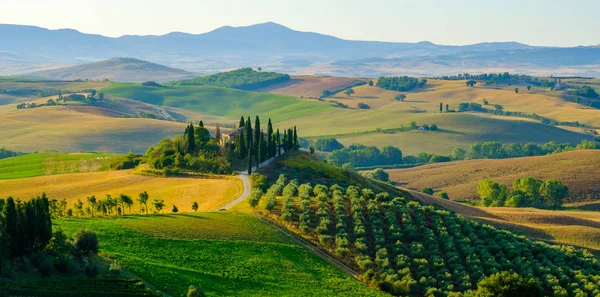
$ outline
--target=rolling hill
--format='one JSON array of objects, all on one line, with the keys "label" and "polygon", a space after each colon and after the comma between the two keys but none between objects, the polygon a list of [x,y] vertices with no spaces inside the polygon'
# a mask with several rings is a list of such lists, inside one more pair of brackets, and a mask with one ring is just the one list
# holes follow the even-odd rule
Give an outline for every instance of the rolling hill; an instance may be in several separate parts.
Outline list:
[{"label": "rolling hill", "polygon": [[362,82],[363,80],[355,78],[324,76],[304,75],[292,76],[290,80],[285,82],[262,88],[257,90],[263,92],[300,97],[299,96],[316,98],[320,97],[323,91],[326,90],[331,92],[335,92],[353,86]]},{"label": "rolling hill", "polygon": [[600,187],[597,182],[600,177],[600,172],[597,168],[600,164],[600,151],[596,150],[588,151],[574,151],[544,156],[494,160],[472,160],[433,164],[406,169],[387,170],[391,180],[404,187],[419,190],[425,187],[430,187],[438,191],[446,191],[452,200],[470,200],[477,199],[476,185],[483,179],[490,179],[510,187],[515,179],[527,176],[543,179],[559,179],[569,187],[570,201],[592,201],[600,198]]},{"label": "rolling hill", "polygon": [[111,161],[120,156],[115,154],[76,153],[70,154],[63,154],[56,152],[47,152],[43,153],[35,153],[4,159],[0,160],[0,179],[14,179],[48,175],[82,172],[94,172],[98,171],[109,170]]},{"label": "rolling hill", "polygon": [[187,78],[195,76],[194,73],[157,64],[142,60],[131,58],[113,58],[108,60],[62,68],[32,72],[24,74],[25,77],[34,77],[55,80],[71,80],[80,79],[120,81],[133,82],[156,81],[166,81]]}]

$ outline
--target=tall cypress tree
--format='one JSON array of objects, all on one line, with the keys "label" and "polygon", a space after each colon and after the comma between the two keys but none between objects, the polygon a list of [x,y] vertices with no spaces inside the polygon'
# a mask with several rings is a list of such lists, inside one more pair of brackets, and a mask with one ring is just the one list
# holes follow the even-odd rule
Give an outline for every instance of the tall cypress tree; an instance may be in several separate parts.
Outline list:
[{"label": "tall cypress tree", "polygon": [[288,150],[292,150],[293,148],[293,132],[292,128],[289,128],[287,132],[287,146]]},{"label": "tall cypress tree", "polygon": [[281,154],[281,138],[279,128],[278,128],[276,132],[275,139],[276,150],[277,156],[280,156]]},{"label": "tall cypress tree", "polygon": [[253,141],[252,132],[253,134],[252,127],[250,118],[249,116],[245,126],[246,147],[246,148],[249,152],[248,156],[252,156],[253,152]]},{"label": "tall cypress tree", "polygon": [[288,150],[287,143],[288,136],[287,138],[287,129],[284,129],[283,140],[283,147],[285,152],[289,151]]},{"label": "tall cypress tree", "polygon": [[239,124],[239,127],[237,128],[241,128],[245,126],[245,121],[243,116],[241,116]]},{"label": "tall cypress tree", "polygon": [[259,116],[256,116],[255,121],[255,125],[254,130],[255,128],[254,139],[254,147],[255,157],[257,165],[261,164],[260,163],[260,159],[259,148],[262,132],[260,129],[260,121]]},{"label": "tall cypress tree", "polygon": [[247,153],[245,142],[244,130],[242,129],[236,134],[235,145],[235,151],[239,159],[243,159],[246,157]]},{"label": "tall cypress tree", "polygon": [[248,160],[246,161],[248,161],[247,165],[248,163],[248,168],[247,168],[249,176],[251,173],[252,175],[252,163],[253,165],[252,156],[252,152],[250,148],[248,151]]},{"label": "tall cypress tree", "polygon": [[267,147],[267,143],[265,139],[265,135],[261,133],[261,139],[259,148],[260,154],[260,161],[261,163],[265,161],[266,161],[267,157],[268,150]]},{"label": "tall cypress tree", "polygon": [[298,149],[299,147],[297,132],[296,126],[294,126],[293,131],[293,145],[294,149]]},{"label": "tall cypress tree", "polygon": [[270,117],[268,121],[267,136],[267,157],[270,158],[274,156],[273,134],[273,129],[271,120]]},{"label": "tall cypress tree", "polygon": [[443,111],[443,104],[444,103],[440,102],[439,109],[440,113],[444,112]]},{"label": "tall cypress tree", "polygon": [[17,208],[14,199],[10,196],[6,201],[3,211],[4,216],[6,225],[6,230],[11,242],[10,246],[11,254],[16,255],[18,250],[17,243],[16,245],[18,232],[17,219],[18,221]]},{"label": "tall cypress tree", "polygon": [[204,127],[203,121],[201,119],[199,122],[199,127]]},{"label": "tall cypress tree", "polygon": [[186,152],[192,155],[195,154],[195,136],[193,124],[190,124],[188,129],[186,142],[187,144]]}]

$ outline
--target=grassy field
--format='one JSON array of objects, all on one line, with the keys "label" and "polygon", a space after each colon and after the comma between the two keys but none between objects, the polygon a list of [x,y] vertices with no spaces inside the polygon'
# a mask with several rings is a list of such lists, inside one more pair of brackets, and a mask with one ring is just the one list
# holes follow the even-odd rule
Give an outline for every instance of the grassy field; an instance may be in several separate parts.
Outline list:
[{"label": "grassy field", "polygon": [[307,97],[317,98],[321,96],[323,90],[334,91],[340,90],[360,82],[361,79],[341,77],[322,76],[306,75],[302,75],[298,76],[292,76],[290,80],[285,82],[260,89],[258,91],[276,94],[300,97],[300,96]]},{"label": "grassy field", "polygon": [[142,101],[148,103],[189,110],[199,112],[204,114],[222,117],[224,120],[237,121],[240,116],[257,115],[264,117],[271,117],[275,122],[284,119],[293,119],[333,109],[334,108],[326,104],[316,102],[299,100],[294,97],[257,92],[251,92],[217,87],[205,86],[163,87],[147,87],[131,83],[113,83],[110,87],[103,90],[110,95]]},{"label": "grassy field", "polygon": [[178,296],[187,290],[187,286],[200,284],[208,296],[388,296],[365,285],[338,270],[301,247],[291,243],[281,232],[250,214],[229,212],[169,215],[134,216],[111,219],[82,219],[58,221],[55,225],[70,234],[81,228],[89,228],[98,231],[102,255],[118,260],[140,277],[172,296]]},{"label": "grassy field", "polygon": [[[316,115],[279,123],[278,126],[297,125],[302,137],[310,136],[315,137],[327,135],[332,135],[345,145],[356,143],[379,146],[392,145],[399,147],[406,154],[413,154],[424,152],[442,154],[449,154],[455,146],[465,148],[476,142],[493,141],[525,143],[530,142],[544,143],[550,141],[577,143],[584,139],[592,139],[588,135],[566,130],[532,121],[513,118],[482,115],[467,113],[417,113],[406,111],[380,108],[369,110],[352,110],[338,109],[328,112],[326,118]],[[420,125],[425,124],[435,124],[439,127],[439,131],[417,131],[390,133],[383,131],[377,133],[377,128],[390,129],[410,126],[411,120]],[[362,131],[372,131],[366,134]]]},{"label": "grassy field", "polygon": [[185,127],[184,123],[138,118],[127,118],[113,117],[113,113],[90,106],[70,107],[66,106],[53,106],[19,110],[13,109],[0,111],[0,139],[2,139],[2,145],[10,149],[28,152],[54,150],[65,152],[73,152],[88,151],[126,153],[130,151],[141,153],[145,152],[149,146],[156,144],[162,138],[181,134]]},{"label": "grassy field", "polygon": [[[129,170],[66,174],[35,177],[23,179],[0,180],[0,197],[12,196],[26,200],[39,195],[44,191],[50,199],[66,199],[70,208],[80,198],[87,206],[86,197],[93,195],[103,200],[107,193],[114,197],[120,194],[127,194],[137,199],[139,193],[147,191],[150,196],[148,204],[149,209],[154,210],[150,203],[155,199],[162,199],[166,202],[163,211],[169,213],[173,205],[177,205],[180,212],[189,212],[193,211],[191,207],[193,202],[198,202],[200,211],[215,210],[238,197],[242,191],[242,185],[240,180],[234,177],[224,177],[211,179],[207,178],[170,178],[152,177],[134,174]],[[136,202],[132,208],[132,212],[139,212],[139,206]]]},{"label": "grassy field", "polygon": [[544,179],[559,179],[569,187],[571,201],[582,201],[597,200],[600,196],[600,186],[598,182],[600,178],[600,151],[596,150],[568,152],[545,156],[495,160],[473,160],[434,164],[406,169],[386,170],[390,175],[390,179],[398,183],[403,187],[419,190],[425,187],[430,187],[438,191],[446,191],[453,200],[477,199],[476,187],[480,180],[489,179],[505,184],[510,188],[514,179],[529,176]]},{"label": "grassy field", "polygon": [[38,176],[71,173],[78,173],[108,170],[112,158],[119,155],[115,155],[88,153],[83,153],[63,154],[55,152],[46,152],[44,153],[36,153],[5,159],[0,160],[0,179],[14,179]]}]

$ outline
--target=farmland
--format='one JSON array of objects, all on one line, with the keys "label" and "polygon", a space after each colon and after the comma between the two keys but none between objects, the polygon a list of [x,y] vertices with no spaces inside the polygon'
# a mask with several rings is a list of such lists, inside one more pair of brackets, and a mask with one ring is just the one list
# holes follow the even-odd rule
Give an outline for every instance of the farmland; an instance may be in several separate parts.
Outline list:
[{"label": "farmland", "polygon": [[[173,205],[177,205],[179,211],[192,212],[192,203],[197,202],[201,211],[215,210],[238,197],[242,190],[241,180],[233,177],[197,178],[169,178],[153,177],[134,174],[129,170],[114,171],[65,174],[35,177],[23,179],[0,180],[0,197],[12,196],[26,200],[45,192],[50,199],[66,199],[70,209],[78,199],[84,202],[88,196],[94,195],[100,199],[109,194],[115,197],[121,194],[125,194],[136,198],[140,192],[147,191],[150,196],[149,205],[155,199],[164,199],[166,207],[162,212],[170,212]],[[137,203],[131,209],[132,213],[140,212]]]},{"label": "farmland", "polygon": [[187,290],[187,286],[200,284],[208,296],[293,296],[302,295],[335,296],[385,296],[387,295],[365,285],[336,269],[301,247],[291,243],[282,233],[254,216],[248,214],[228,213],[206,213],[171,215],[136,216],[111,219],[79,219],[58,221],[55,225],[70,234],[83,227],[97,230],[102,245],[100,254],[120,261],[129,269],[170,296],[178,296]]},{"label": "farmland", "polygon": [[596,181],[600,179],[598,167],[600,163],[600,151],[596,150],[588,151],[575,151],[543,156],[496,160],[472,160],[433,164],[413,168],[388,170],[391,180],[396,182],[403,187],[419,190],[425,187],[430,187],[438,191],[446,191],[452,200],[471,200],[477,198],[476,188],[480,180],[489,179],[510,186],[516,178],[528,176],[543,179],[557,179],[562,181],[569,187],[570,201],[586,201],[598,199],[600,193]]},{"label": "farmland", "polygon": [[78,92],[83,90],[94,89],[98,90],[108,86],[110,82],[102,81],[47,81],[34,79],[0,78],[0,105],[29,101],[30,101],[40,98],[37,93],[47,91],[68,90],[72,92]]},{"label": "farmland", "polygon": [[90,172],[108,170],[112,158],[118,156],[113,154],[73,153],[75,154],[63,154],[55,152],[49,152],[47,153],[36,153],[5,159],[0,160],[0,179],[15,179],[46,175],[73,173]]},{"label": "farmland", "polygon": [[308,97],[317,98],[321,96],[323,90],[334,91],[341,90],[345,88],[356,84],[362,81],[362,80],[354,78],[305,75],[301,75],[299,76],[292,76],[289,81],[258,89],[258,91],[276,94],[300,97]]}]

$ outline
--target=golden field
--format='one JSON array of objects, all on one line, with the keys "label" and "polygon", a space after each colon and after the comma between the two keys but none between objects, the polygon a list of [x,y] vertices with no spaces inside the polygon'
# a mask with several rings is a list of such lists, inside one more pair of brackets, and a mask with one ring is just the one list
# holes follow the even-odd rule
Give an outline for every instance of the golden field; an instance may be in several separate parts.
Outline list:
[{"label": "golden field", "polygon": [[[227,176],[215,178],[153,177],[134,174],[129,170],[100,172],[66,174],[7,180],[0,180],[0,197],[12,196],[26,200],[39,195],[44,191],[50,199],[66,199],[70,208],[79,199],[87,206],[86,197],[93,195],[102,200],[108,194],[114,197],[123,194],[130,195],[135,199],[142,191],[147,191],[150,197],[148,204],[151,211],[152,209],[151,202],[155,199],[162,199],[166,202],[163,212],[170,212],[173,205],[177,206],[180,212],[188,212],[193,211],[191,207],[193,202],[198,202],[200,211],[210,211],[215,210],[238,197],[242,192],[242,185],[240,180],[234,177]],[[137,201],[132,207],[132,212],[139,212],[139,205]]]},{"label": "golden field", "polygon": [[472,200],[478,198],[476,191],[477,184],[484,179],[489,179],[506,185],[510,188],[514,179],[529,176],[541,179],[556,179],[560,180],[569,187],[571,201],[586,201],[600,198],[600,154],[600,150],[587,150],[585,151],[575,151],[543,156],[506,159],[496,159],[472,160],[433,164],[405,169],[386,170],[390,175],[390,179],[403,187],[419,190],[425,187],[430,187],[437,191],[446,191],[452,200]]}]

